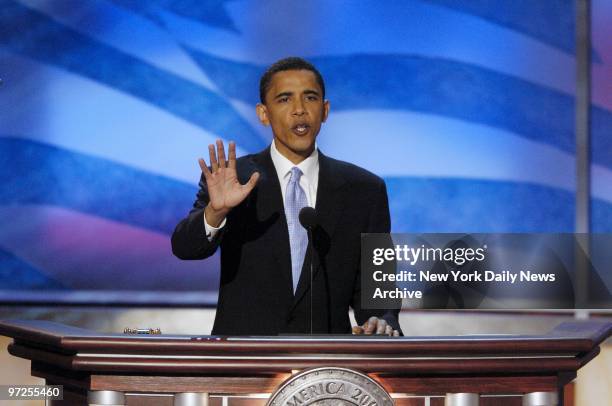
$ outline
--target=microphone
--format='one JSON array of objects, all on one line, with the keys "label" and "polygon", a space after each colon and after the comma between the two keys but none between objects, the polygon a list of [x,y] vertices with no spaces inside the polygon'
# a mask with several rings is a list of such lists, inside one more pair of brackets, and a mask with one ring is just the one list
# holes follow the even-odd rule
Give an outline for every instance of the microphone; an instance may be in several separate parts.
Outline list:
[{"label": "microphone", "polygon": [[317,222],[317,215],[316,211],[313,207],[305,206],[300,210],[299,215],[299,219],[300,223],[306,230],[310,231],[316,226]]},{"label": "microphone", "polygon": [[317,224],[317,215],[316,211],[313,207],[305,206],[300,210],[298,218],[301,225],[307,230],[308,242],[308,255],[310,259],[310,330],[310,334],[313,335],[313,293],[314,255],[315,251],[314,247],[313,230]]}]

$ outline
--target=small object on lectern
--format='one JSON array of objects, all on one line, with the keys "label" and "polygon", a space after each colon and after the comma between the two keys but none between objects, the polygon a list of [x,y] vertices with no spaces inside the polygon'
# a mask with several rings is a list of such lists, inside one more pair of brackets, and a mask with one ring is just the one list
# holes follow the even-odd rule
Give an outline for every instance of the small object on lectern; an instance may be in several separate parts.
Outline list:
[{"label": "small object on lectern", "polygon": [[129,328],[125,328],[124,330],[124,334],[143,334],[158,335],[162,334],[160,328],[143,328],[145,329],[139,328],[134,328],[136,329]]}]

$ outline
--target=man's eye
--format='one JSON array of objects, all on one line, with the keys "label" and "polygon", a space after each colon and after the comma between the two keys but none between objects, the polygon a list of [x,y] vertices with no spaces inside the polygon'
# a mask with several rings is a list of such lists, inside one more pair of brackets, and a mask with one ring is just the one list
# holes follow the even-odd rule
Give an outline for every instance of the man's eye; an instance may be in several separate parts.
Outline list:
[{"label": "man's eye", "polygon": [[288,102],[289,98],[287,97],[282,97],[276,100],[280,103],[284,103]]},{"label": "man's eye", "polygon": [[311,96],[307,96],[307,100],[312,101],[317,101],[318,99],[318,97],[313,95],[309,95]]}]

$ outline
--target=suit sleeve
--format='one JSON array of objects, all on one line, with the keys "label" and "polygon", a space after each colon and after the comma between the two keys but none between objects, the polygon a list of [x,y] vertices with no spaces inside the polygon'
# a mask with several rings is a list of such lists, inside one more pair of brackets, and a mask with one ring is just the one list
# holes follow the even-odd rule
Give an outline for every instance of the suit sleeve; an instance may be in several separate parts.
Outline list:
[{"label": "suit sleeve", "polygon": [[[398,330],[402,335],[399,323],[399,313],[401,306],[401,301],[398,302],[396,308],[384,310],[366,309],[361,309],[361,269],[359,269],[354,287],[353,300],[353,307],[357,323],[361,325],[371,317],[374,316],[385,319],[388,324],[392,326],[394,330]],[[369,214],[367,230],[364,232],[371,233],[385,233],[387,234],[391,232],[391,224],[387,192],[385,183],[381,180],[377,188],[377,192],[375,196],[375,204],[373,205]],[[395,266],[395,263],[389,265]]]},{"label": "suit sleeve", "polygon": [[193,206],[187,217],[181,220],[176,227],[172,235],[171,241],[173,254],[181,259],[203,259],[213,255],[220,243],[225,227],[210,241],[207,239],[204,222],[204,210],[209,201],[209,197],[204,176],[202,175],[199,184],[200,188]]}]

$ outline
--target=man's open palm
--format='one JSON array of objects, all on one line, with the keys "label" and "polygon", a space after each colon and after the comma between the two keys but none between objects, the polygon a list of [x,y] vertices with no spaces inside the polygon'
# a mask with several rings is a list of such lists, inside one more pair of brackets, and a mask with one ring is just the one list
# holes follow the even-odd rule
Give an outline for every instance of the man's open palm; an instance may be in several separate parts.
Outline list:
[{"label": "man's open palm", "polygon": [[199,159],[199,164],[206,180],[210,201],[209,205],[214,212],[220,213],[224,216],[230,210],[240,204],[253,189],[259,178],[259,173],[253,173],[246,184],[241,185],[238,179],[236,169],[236,148],[234,142],[230,142],[228,152],[229,159],[226,161],[224,146],[222,140],[216,140],[216,150],[214,145],[209,145],[209,153],[211,166],[210,170],[203,159]]}]

